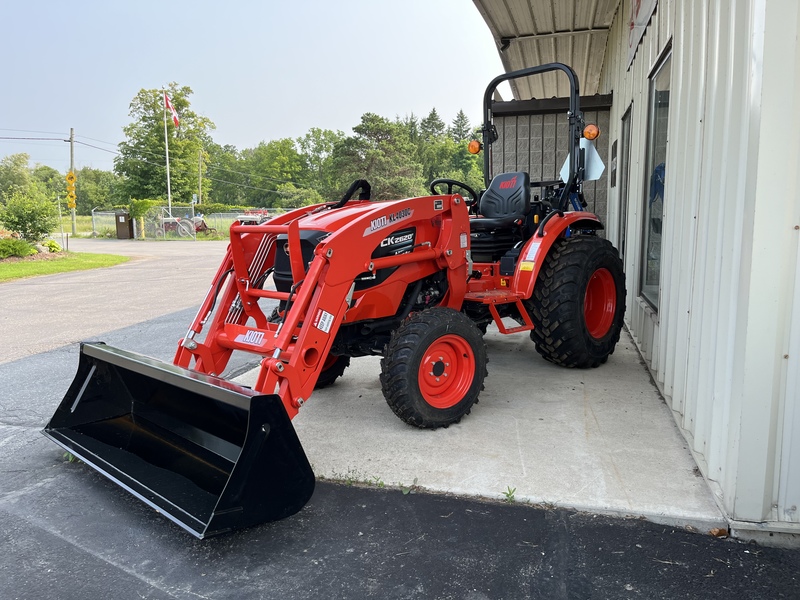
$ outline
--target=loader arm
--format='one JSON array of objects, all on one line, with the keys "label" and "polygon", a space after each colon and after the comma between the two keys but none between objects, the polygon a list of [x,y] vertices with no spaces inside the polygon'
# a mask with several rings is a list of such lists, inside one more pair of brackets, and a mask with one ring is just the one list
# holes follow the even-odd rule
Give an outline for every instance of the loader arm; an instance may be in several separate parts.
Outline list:
[{"label": "loader arm", "polygon": [[[459,195],[426,197],[379,203],[354,203],[365,207],[318,244],[309,265],[303,265],[300,244],[300,234],[307,221],[320,212],[313,210],[290,213],[284,219],[259,225],[234,224],[231,228],[231,245],[211,291],[199,312],[207,314],[214,303],[214,290],[221,290],[217,295],[217,311],[203,343],[195,339],[204,321],[199,314],[191,330],[195,335],[181,343],[175,358],[176,365],[187,366],[195,358],[194,369],[208,374],[219,373],[233,349],[263,355],[260,372],[254,390],[279,395],[289,417],[293,418],[312,392],[340,326],[353,304],[352,293],[357,276],[392,267],[410,265],[427,266],[427,271],[442,270],[446,272],[448,289],[440,304],[459,309],[466,291],[469,220],[467,206]],[[438,228],[438,239],[417,245],[409,253],[372,259],[372,252],[387,235],[416,223],[432,224]],[[264,288],[259,280],[274,265],[275,241],[280,234],[286,235],[294,285],[289,293]],[[286,308],[280,322],[270,322],[257,304],[263,298],[286,302]],[[223,279],[228,282],[221,291]]]},{"label": "loader arm", "polygon": [[[230,244],[208,291],[186,335],[179,343],[173,363],[184,368],[189,368],[193,357],[196,361],[195,370],[212,375],[218,375],[223,372],[230,358],[232,350],[219,345],[213,336],[207,336],[206,344],[198,344],[196,340],[207,324],[210,331],[218,331],[226,322],[244,324],[250,316],[263,323],[264,316],[257,304],[250,299],[247,303],[241,301],[241,291],[246,292],[249,285],[256,285],[265,276],[270,265],[274,263],[275,243],[276,234],[258,234],[250,235],[238,233],[234,243]],[[306,207],[275,217],[270,221],[270,225],[286,225],[304,216],[326,208],[328,204],[319,204]]]}]

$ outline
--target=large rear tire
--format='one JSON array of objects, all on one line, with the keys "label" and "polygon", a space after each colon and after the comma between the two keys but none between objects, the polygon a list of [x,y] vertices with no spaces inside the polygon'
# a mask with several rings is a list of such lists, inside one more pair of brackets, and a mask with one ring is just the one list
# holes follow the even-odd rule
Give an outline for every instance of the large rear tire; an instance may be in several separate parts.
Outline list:
[{"label": "large rear tire", "polygon": [[539,354],[549,361],[562,366],[574,368],[590,368],[605,363],[614,350],[620,336],[625,310],[625,281],[622,263],[616,250],[609,241],[593,236],[577,236],[557,241],[543,262],[531,297],[526,304],[534,325],[531,337]]},{"label": "large rear tire", "polygon": [[392,335],[381,362],[381,381],[383,394],[394,413],[408,424],[422,428],[446,427],[461,420],[478,400],[486,374],[486,347],[479,329],[467,316],[453,309],[436,307],[411,315]]}]

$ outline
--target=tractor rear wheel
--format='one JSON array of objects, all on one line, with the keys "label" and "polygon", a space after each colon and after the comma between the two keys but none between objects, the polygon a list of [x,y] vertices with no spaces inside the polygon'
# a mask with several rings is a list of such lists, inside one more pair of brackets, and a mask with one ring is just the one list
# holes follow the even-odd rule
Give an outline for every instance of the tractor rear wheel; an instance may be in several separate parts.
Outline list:
[{"label": "tractor rear wheel", "polygon": [[525,302],[535,327],[530,334],[538,352],[549,361],[562,366],[576,368],[596,367],[606,362],[619,340],[624,315],[626,290],[622,263],[616,250],[609,241],[593,236],[577,236],[558,240],[545,259],[538,275],[531,298]]},{"label": "tractor rear wheel", "polygon": [[422,428],[446,427],[457,422],[470,411],[483,387],[487,364],[486,347],[478,327],[464,314],[452,309],[436,307],[411,315],[392,335],[381,362],[381,381],[383,394],[394,413],[408,424]]}]

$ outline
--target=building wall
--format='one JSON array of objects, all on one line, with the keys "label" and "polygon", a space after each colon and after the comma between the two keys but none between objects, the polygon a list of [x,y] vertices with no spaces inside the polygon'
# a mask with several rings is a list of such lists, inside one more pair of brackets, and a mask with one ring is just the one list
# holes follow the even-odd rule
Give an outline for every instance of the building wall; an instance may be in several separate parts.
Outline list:
[{"label": "building wall", "polygon": [[[492,158],[492,176],[499,173],[515,171],[523,171],[528,172],[532,181],[558,181],[561,168],[568,155],[569,125],[565,110],[559,113],[505,116],[495,116],[494,120],[498,133],[498,141],[491,146]],[[599,180],[587,182],[583,187],[588,210],[598,215],[605,224],[607,217],[608,167]],[[609,110],[589,110],[584,112],[585,123],[596,123],[603,133],[609,129]],[[597,144],[598,153],[607,167],[609,163],[608,156],[609,145],[605,144]]]},{"label": "building wall", "polygon": [[[800,141],[797,111],[791,110],[800,99],[799,9],[796,0],[660,0],[630,69],[627,65],[629,0],[623,0],[610,32],[599,92],[614,94],[609,145],[619,136],[622,115],[632,108],[632,133],[625,262],[628,290],[627,320],[631,331],[723,508],[737,525],[752,527],[764,522],[769,527],[792,530],[800,521],[800,345],[798,226],[800,222]],[[672,48],[669,129],[662,238],[661,285],[657,312],[639,297],[643,212],[648,183],[644,168],[647,135],[648,77],[668,48]],[[619,240],[619,185],[609,189],[609,239]]]}]

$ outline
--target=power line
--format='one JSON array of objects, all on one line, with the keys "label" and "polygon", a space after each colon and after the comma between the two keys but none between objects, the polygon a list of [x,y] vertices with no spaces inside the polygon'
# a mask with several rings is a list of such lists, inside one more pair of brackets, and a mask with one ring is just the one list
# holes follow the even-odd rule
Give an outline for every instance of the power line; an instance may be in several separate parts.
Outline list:
[{"label": "power line", "polygon": [[0,136],[0,140],[15,140],[38,141],[65,141],[63,142],[69,141],[62,138],[38,137],[20,137],[4,136]]},{"label": "power line", "polygon": [[16,129],[0,128],[0,131],[9,131],[23,133],[49,134],[50,135],[66,135],[59,132],[44,131],[28,130]]},{"label": "power line", "polygon": [[102,140],[97,139],[86,136],[76,134],[75,137],[78,138],[82,138],[101,143],[109,145],[115,146],[119,145],[117,143],[109,142]]},{"label": "power line", "polygon": [[[262,179],[279,183],[290,183],[299,187],[307,187],[300,183],[292,180],[280,179],[252,173],[243,172],[207,164],[206,168],[233,174]],[[121,152],[98,147],[76,140],[77,143],[103,151],[120,155]],[[91,138],[87,136],[76,135],[75,137],[80,137],[104,144],[113,145],[118,147],[121,144],[116,144],[102,140]],[[154,152],[139,149],[138,152],[161,158],[160,155]],[[235,186],[235,182],[228,182]],[[211,177],[206,178],[213,180]]]},{"label": "power line", "polygon": [[[240,183],[227,181],[207,176],[206,179],[212,181],[259,191],[280,193],[276,190],[271,190],[263,188],[260,188]],[[129,159],[152,166],[160,167],[164,166],[162,164],[149,161],[142,158],[130,156]],[[114,151],[97,147],[87,143],[76,140],[77,143],[114,154],[120,155],[119,151]],[[179,160],[175,166],[181,165],[180,164]]]},{"label": "power line", "polygon": [[[248,177],[254,177],[278,183],[290,183],[299,187],[307,187],[293,180],[280,179],[258,174],[238,171],[208,164],[205,168]],[[76,143],[102,151],[118,155],[122,154],[117,150],[112,150],[95,146],[75,139]],[[103,144],[115,146],[120,146],[117,144],[81,135],[77,135],[74,137],[83,138]],[[139,150],[139,151],[153,156],[160,157],[157,153],[145,150]],[[11,139],[35,139],[33,138],[8,138]],[[235,186],[235,182],[228,182]],[[211,177],[206,178],[213,180]],[[59,142],[62,139],[58,138]],[[0,139],[6,139],[1,137]]]},{"label": "power line", "polygon": [[[303,189],[313,189],[296,181],[274,178],[253,173],[247,173],[223,168],[210,165],[206,165],[206,168],[244,176],[250,178],[255,178],[280,183],[289,183]],[[206,179],[215,182],[253,190],[265,192],[282,193],[276,190],[265,189],[242,183],[229,181],[220,179],[206,175]],[[0,136],[0,140],[35,141],[57,141],[68,142],[69,140],[61,138],[37,137],[24,137]],[[121,152],[101,147],[78,140],[74,140],[75,143],[101,151],[116,155],[121,157]],[[139,157],[130,156],[129,159],[153,166],[161,166],[160,163],[151,162]],[[112,143],[94,139],[86,136],[79,136],[100,143],[112,145]],[[26,131],[22,130],[0,129],[0,131]],[[159,156],[157,154],[149,151],[144,151],[148,154]]]},{"label": "power line", "polygon": [[75,140],[75,143],[105,152],[118,155],[121,154],[117,151],[99,147],[88,143],[77,140]]}]

